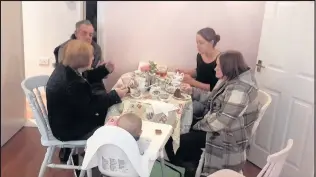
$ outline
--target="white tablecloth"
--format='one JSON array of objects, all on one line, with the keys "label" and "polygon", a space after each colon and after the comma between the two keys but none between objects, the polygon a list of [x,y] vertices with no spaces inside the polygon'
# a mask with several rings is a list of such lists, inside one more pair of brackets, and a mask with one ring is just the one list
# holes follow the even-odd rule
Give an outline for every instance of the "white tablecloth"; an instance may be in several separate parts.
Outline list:
[{"label": "white tablecloth", "polygon": [[[193,115],[193,108],[191,100],[175,100],[171,96],[168,102],[175,105],[180,108],[175,111],[171,111],[167,117],[162,113],[155,115],[151,106],[147,104],[142,103],[138,102],[141,100],[134,99],[128,96],[122,99],[122,103],[113,106],[109,109],[106,120],[107,121],[109,117],[118,116],[125,112],[129,112],[133,112],[137,114],[144,120],[149,120],[149,121],[171,125],[174,129],[172,133],[173,143],[173,148],[175,153],[179,147],[180,143],[180,135],[189,132],[192,123]],[[116,85],[122,84],[121,78],[130,73],[125,73],[127,74],[122,75],[118,81],[113,88],[116,88]],[[136,108],[132,111],[131,108]]]}]

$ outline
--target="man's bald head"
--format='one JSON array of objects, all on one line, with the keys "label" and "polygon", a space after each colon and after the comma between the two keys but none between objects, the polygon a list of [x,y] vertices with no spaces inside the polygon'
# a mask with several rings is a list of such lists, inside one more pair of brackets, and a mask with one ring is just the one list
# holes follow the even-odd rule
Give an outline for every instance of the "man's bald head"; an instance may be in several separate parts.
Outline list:
[{"label": "man's bald head", "polygon": [[117,122],[117,126],[124,129],[124,130],[128,131],[131,135],[135,137],[139,137],[141,134],[142,130],[142,122],[141,118],[136,115],[137,114],[132,113],[128,113],[121,116],[120,117]]}]

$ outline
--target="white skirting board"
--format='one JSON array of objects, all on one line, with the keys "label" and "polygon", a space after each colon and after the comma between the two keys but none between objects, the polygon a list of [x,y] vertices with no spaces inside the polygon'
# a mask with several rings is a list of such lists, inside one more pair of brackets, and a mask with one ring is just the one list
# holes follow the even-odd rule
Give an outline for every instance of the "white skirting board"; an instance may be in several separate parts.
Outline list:
[{"label": "white skirting board", "polygon": [[31,118],[33,119],[27,119],[26,123],[25,123],[24,127],[37,127],[37,125],[35,119]]}]

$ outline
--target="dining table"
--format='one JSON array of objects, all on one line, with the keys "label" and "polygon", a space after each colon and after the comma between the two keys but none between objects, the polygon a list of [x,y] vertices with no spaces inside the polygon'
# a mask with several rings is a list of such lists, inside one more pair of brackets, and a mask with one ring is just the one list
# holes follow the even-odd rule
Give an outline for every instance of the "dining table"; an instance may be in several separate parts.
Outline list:
[{"label": "dining table", "polygon": [[[193,110],[192,99],[177,99],[172,95],[166,100],[161,101],[158,99],[153,97],[149,91],[144,91],[141,98],[137,98],[133,97],[129,94],[122,98],[122,102],[113,106],[109,108],[106,118],[106,121],[117,119],[120,115],[131,112],[136,114],[143,120],[150,121],[158,123],[171,125],[173,129],[171,136],[173,140],[173,149],[175,153],[180,146],[180,135],[184,134],[189,132],[192,123],[193,115]],[[163,111],[157,112],[155,108],[154,104],[160,103],[158,102],[170,104],[177,108],[167,112]],[[113,87],[113,89],[124,85],[122,79],[133,75],[133,71],[122,75]]]}]

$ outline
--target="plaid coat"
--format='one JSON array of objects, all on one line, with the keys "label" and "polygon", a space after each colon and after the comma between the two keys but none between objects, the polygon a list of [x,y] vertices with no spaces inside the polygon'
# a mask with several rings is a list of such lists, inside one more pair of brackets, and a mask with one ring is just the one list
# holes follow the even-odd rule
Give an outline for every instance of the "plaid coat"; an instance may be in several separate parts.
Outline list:
[{"label": "plaid coat", "polygon": [[205,154],[205,158],[202,173],[202,175],[208,176],[218,170],[223,169],[230,169],[239,172],[245,163],[246,159],[246,151],[249,144],[249,138],[251,134],[251,129],[255,120],[258,118],[259,106],[256,100],[258,89],[255,79],[250,70],[240,74],[238,78],[229,81],[219,80],[212,92],[207,93],[197,89],[193,89],[193,99],[201,101],[202,104],[206,105],[206,109],[204,111],[204,118],[202,119],[193,126],[193,129],[205,131],[207,132],[206,139]]}]

